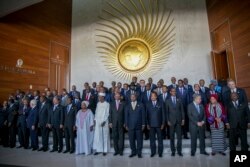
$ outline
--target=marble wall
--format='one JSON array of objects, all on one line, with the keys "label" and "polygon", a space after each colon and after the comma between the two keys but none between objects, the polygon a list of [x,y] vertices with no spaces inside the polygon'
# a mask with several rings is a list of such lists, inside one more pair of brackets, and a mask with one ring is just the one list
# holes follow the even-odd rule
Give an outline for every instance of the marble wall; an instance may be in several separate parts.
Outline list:
[{"label": "marble wall", "polygon": [[[167,7],[173,10],[172,16],[174,19],[176,37],[174,49],[167,62],[164,66],[161,71],[152,76],[155,82],[162,78],[165,80],[165,83],[170,84],[170,80],[171,76],[176,76],[177,79],[185,77],[189,78],[191,84],[196,83],[201,78],[205,79],[207,83],[209,82],[212,77],[212,73],[210,53],[211,48],[205,0],[166,0]],[[101,61],[99,52],[97,54],[96,43],[96,29],[98,26],[98,15],[100,15],[102,9],[105,4],[105,0],[73,0],[72,23],[71,52],[71,84],[75,84],[80,89],[82,89],[83,83],[87,81],[90,82],[103,80],[106,84],[109,87],[112,80],[118,81],[118,79],[107,70]],[[125,83],[129,81],[121,81]]]}]

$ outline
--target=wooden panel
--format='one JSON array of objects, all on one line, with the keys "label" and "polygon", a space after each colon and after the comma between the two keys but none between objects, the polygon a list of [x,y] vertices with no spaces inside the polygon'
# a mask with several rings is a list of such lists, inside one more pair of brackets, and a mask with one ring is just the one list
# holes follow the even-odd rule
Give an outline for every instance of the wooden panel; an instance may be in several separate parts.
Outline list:
[{"label": "wooden panel", "polygon": [[[31,84],[33,89],[45,90],[43,89],[49,86],[49,70],[51,41],[55,41],[67,47],[68,57],[69,55],[71,36],[71,22],[72,0],[45,0],[45,1],[18,11],[2,18],[0,18],[0,88],[0,102],[7,98],[8,94],[13,92],[18,88],[27,91]],[[21,68],[16,67],[18,58],[23,60],[23,64]],[[68,83],[70,77],[66,77]]]},{"label": "wooden panel", "polygon": [[230,36],[229,27],[228,22],[226,22],[221,25],[215,30],[214,30],[212,34],[213,34],[213,44],[214,50],[219,51],[225,50],[229,45],[230,47],[230,41],[231,43]]},{"label": "wooden panel", "polygon": [[[227,53],[230,57],[229,64],[235,67],[235,78],[238,86],[246,89],[249,101],[250,101],[250,56],[247,55],[250,53],[250,14],[249,10],[250,6],[250,1],[245,1],[229,0],[231,1],[225,0],[207,0],[207,8],[209,27],[212,36],[211,37],[213,45],[214,47],[215,43],[212,32],[216,30],[216,28],[220,27],[223,23],[228,22],[230,38],[230,43],[231,47],[227,47]],[[233,71],[230,71],[230,74],[233,74]]]}]

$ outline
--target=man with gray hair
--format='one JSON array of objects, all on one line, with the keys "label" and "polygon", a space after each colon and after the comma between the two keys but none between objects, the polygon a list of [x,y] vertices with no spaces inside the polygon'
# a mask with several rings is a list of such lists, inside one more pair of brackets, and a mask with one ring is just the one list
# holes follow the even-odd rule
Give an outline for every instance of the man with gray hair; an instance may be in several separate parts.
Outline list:
[{"label": "man with gray hair", "polygon": [[201,100],[201,95],[197,94],[194,94],[193,97],[193,102],[188,105],[188,110],[189,124],[191,140],[191,156],[195,156],[195,154],[197,146],[197,138],[199,135],[200,145],[200,154],[209,155],[205,150],[205,124],[206,118],[204,108],[201,104],[202,98]]},{"label": "man with gray hair", "polygon": [[37,126],[37,122],[38,112],[37,101],[33,99],[33,100],[30,101],[30,105],[31,109],[28,116],[27,121],[27,125],[30,132],[31,145],[32,151],[34,151],[38,149],[38,143]]}]

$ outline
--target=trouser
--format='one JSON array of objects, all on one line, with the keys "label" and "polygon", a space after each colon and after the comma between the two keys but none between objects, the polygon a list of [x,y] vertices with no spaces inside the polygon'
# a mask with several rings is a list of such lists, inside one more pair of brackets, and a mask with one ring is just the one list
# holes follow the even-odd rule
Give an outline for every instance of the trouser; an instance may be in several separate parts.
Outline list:
[{"label": "trouser", "polygon": [[119,153],[121,154],[123,153],[124,145],[124,131],[123,126],[115,126],[117,127],[112,127],[112,139],[113,137],[114,147],[115,153]]},{"label": "trouser", "polygon": [[175,132],[177,136],[177,152],[180,153],[182,152],[182,127],[181,125],[176,123],[176,124],[170,126],[170,144],[172,153],[175,153],[176,150],[175,145]]},{"label": "trouser", "polygon": [[151,127],[150,130],[150,142],[151,154],[155,154],[156,152],[156,136],[157,134],[158,146],[158,154],[162,154],[163,152],[163,143],[162,132],[160,128],[158,127]]},{"label": "trouser", "polygon": [[16,146],[16,126],[11,125],[9,128],[9,146],[12,148]]},{"label": "trouser", "polygon": [[65,136],[66,150],[69,151],[74,151],[75,149],[75,137],[73,129],[73,127],[65,127],[64,132]]},{"label": "trouser", "polygon": [[53,150],[60,150],[60,152],[63,148],[63,130],[58,127],[58,128],[53,127],[52,129],[53,137]]},{"label": "trouser", "polygon": [[[136,154],[141,155],[142,151],[143,141],[143,136],[142,131],[141,129],[137,130],[139,129],[132,129],[128,131],[129,137],[130,147],[132,151],[132,154]],[[136,147],[136,143],[137,141],[137,145]]]},{"label": "trouser", "polygon": [[229,138],[230,150],[232,151],[236,151],[236,141],[238,138],[238,133],[241,141],[241,150],[244,151],[248,151],[247,136],[247,129],[243,129],[239,127],[235,128],[230,128],[229,133]]},{"label": "trouser", "polygon": [[27,148],[29,144],[29,129],[25,126],[27,125],[19,125],[18,128],[18,139],[21,147],[22,146],[25,148]]},{"label": "trouser", "polygon": [[38,139],[37,130],[35,130],[37,129],[33,130],[30,128],[29,130],[30,132],[31,146],[33,149],[37,149],[38,147]]},{"label": "trouser", "polygon": [[42,143],[43,149],[48,149],[48,145],[49,133],[49,129],[45,126],[40,126],[41,133],[42,139]]},{"label": "trouser", "polygon": [[187,109],[184,108],[185,118],[185,123],[183,127],[182,125],[183,135],[184,137],[188,137],[187,132],[188,134],[189,128],[189,118],[187,113]]},{"label": "trouser", "polygon": [[204,153],[205,151],[205,127],[204,125],[201,127],[196,126],[192,126],[190,127],[191,143],[191,153],[195,154],[194,153],[196,152],[197,144],[197,137],[199,137],[200,145],[200,153]]},{"label": "trouser", "polygon": [[9,146],[8,145],[9,138],[8,135],[9,135],[8,132],[8,127],[4,125],[0,128],[0,136],[1,144],[5,147]]}]

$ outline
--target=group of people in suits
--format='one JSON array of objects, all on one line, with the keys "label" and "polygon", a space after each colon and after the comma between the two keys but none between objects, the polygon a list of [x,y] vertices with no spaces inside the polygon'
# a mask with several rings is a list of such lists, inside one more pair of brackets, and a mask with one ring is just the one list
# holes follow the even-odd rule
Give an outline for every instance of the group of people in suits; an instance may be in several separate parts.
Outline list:
[{"label": "group of people in suits", "polygon": [[[150,139],[151,157],[155,156],[157,150],[159,157],[162,157],[164,147],[163,140],[167,138],[170,139],[170,146],[173,157],[176,153],[182,157],[182,138],[187,139],[191,138],[191,156],[195,156],[197,145],[197,140],[199,137],[200,154],[209,155],[205,150],[205,131],[209,130],[211,134],[212,146],[212,155],[219,153],[224,155],[227,148],[225,140],[225,129],[229,129],[229,138],[230,150],[235,151],[238,139],[241,138],[241,149],[244,151],[248,150],[247,135],[247,128],[250,128],[250,114],[247,97],[244,90],[237,87],[234,80],[228,79],[227,85],[223,87],[219,86],[216,81],[212,81],[209,87],[205,87],[205,82],[202,78],[195,86],[188,85],[188,78],[180,79],[177,82],[175,77],[171,77],[171,85],[165,86],[163,78],[154,84],[152,78],[148,78],[148,83],[143,79],[137,82],[137,77],[133,77],[131,84],[117,82],[113,81],[110,88],[105,87],[103,81],[92,83],[92,88],[86,81],[82,94],[77,90],[75,85],[72,86],[72,90],[68,93],[66,89],[62,90],[60,96],[57,90],[50,91],[47,87],[42,94],[37,90],[33,92],[29,91],[25,93],[18,89],[15,94],[10,94],[8,101],[4,101],[0,111],[0,141],[3,146],[14,148],[16,145],[16,133],[18,136],[18,140],[20,144],[17,148],[22,148],[35,150],[47,152],[49,148],[48,145],[49,134],[52,130],[53,142],[53,147],[50,152],[58,152],[83,154],[87,155],[93,153],[96,155],[101,152],[105,155],[109,152],[110,144],[109,132],[111,135],[115,151],[114,155],[123,155],[124,145],[124,136],[126,132],[128,133],[131,152],[130,157],[139,156],[137,157],[142,158],[143,138]],[[40,133],[42,140],[42,147],[39,148],[38,137]],[[66,150],[63,152],[63,138],[65,137]],[[177,138],[177,146],[175,146],[175,135]]]}]

